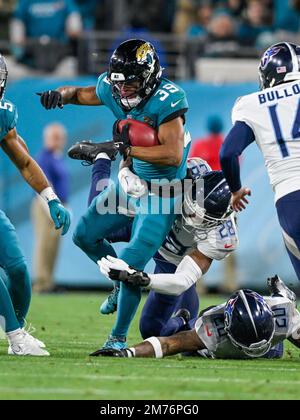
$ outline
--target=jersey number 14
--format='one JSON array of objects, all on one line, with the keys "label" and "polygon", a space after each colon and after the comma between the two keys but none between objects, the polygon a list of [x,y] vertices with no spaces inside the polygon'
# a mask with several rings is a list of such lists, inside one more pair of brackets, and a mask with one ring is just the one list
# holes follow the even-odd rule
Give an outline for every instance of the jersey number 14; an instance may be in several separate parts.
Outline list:
[{"label": "jersey number 14", "polygon": [[[285,158],[289,156],[289,152],[283,135],[280,123],[278,116],[277,109],[278,104],[272,106],[270,106],[269,109],[277,141],[279,145],[283,158]],[[300,100],[299,102],[295,120],[293,125],[291,135],[292,133],[292,139],[300,139]]]}]

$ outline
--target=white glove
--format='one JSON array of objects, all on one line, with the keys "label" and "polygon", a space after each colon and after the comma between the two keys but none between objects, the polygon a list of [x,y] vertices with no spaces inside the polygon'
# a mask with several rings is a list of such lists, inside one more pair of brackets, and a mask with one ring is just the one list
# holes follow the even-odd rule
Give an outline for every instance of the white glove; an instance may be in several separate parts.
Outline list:
[{"label": "white glove", "polygon": [[139,177],[132,173],[128,167],[127,167],[120,170],[118,177],[121,186],[124,192],[128,195],[134,198],[139,198],[146,194],[147,192],[147,187],[146,183],[142,181]]},{"label": "white glove", "polygon": [[102,258],[101,261],[98,261],[98,265],[100,269],[101,273],[109,279],[110,279],[110,270],[126,271],[130,274],[134,274],[136,272],[133,268],[132,270],[127,263],[120,259],[115,258],[111,256],[107,256],[107,258]]}]

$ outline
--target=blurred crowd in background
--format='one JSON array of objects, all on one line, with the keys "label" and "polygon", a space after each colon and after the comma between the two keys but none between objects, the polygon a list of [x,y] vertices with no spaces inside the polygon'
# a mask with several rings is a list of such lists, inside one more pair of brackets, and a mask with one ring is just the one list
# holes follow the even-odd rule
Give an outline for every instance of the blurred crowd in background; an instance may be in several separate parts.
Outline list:
[{"label": "blurred crowd in background", "polygon": [[230,51],[240,49],[239,53],[243,56],[255,55],[252,49],[260,50],[272,43],[282,40],[297,41],[300,33],[300,0],[152,0],[148,2],[141,0],[0,0],[0,36],[2,41],[9,41],[9,49],[17,60],[33,67],[42,68],[47,56],[51,56],[51,50],[47,46],[52,45],[52,50],[56,51],[56,61],[71,53],[75,57],[78,53],[78,40],[93,31],[114,31],[123,34],[124,39],[130,37],[141,35],[150,39],[161,39],[156,34],[172,34],[190,39],[202,45],[201,55],[217,56],[222,52],[230,56]]}]

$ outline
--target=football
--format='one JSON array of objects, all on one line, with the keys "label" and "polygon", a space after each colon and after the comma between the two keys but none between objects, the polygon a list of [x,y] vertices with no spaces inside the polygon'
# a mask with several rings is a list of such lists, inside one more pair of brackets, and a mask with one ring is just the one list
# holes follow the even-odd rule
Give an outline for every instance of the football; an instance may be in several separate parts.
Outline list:
[{"label": "football", "polygon": [[119,133],[127,123],[130,126],[129,131],[130,142],[132,146],[141,147],[151,147],[159,145],[159,141],[157,131],[148,124],[143,122],[131,119],[126,120],[120,120],[118,127]]}]

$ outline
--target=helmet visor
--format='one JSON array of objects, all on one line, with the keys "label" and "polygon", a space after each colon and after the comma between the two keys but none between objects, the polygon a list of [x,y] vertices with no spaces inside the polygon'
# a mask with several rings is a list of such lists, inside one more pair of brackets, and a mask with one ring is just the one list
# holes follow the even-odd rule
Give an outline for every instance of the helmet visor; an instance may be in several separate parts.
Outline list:
[{"label": "helmet visor", "polygon": [[228,333],[230,340],[234,346],[240,350],[249,357],[252,358],[260,358],[267,354],[271,349],[272,347],[272,341],[274,336],[275,330],[274,328],[274,331],[269,341],[265,340],[264,340],[258,343],[251,344],[250,346],[246,346],[240,343],[239,343]]}]

